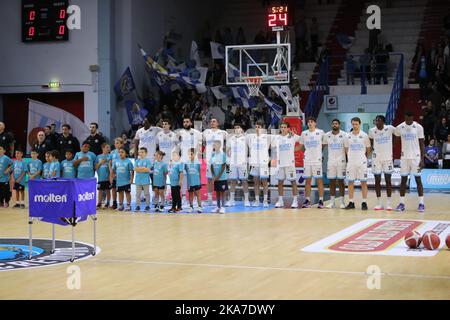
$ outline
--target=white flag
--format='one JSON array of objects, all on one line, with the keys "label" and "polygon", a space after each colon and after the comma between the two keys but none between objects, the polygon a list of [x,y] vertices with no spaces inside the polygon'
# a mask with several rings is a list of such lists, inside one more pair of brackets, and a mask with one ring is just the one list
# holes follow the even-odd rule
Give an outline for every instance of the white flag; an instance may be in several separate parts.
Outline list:
[{"label": "white flag", "polygon": [[215,59],[224,59],[225,52],[222,44],[214,42],[210,42],[212,58]]},{"label": "white flag", "polygon": [[[35,141],[37,130],[43,130],[44,127],[54,123],[56,124],[56,130],[60,132],[62,124],[69,124],[71,128],[71,132],[81,143],[88,137],[90,133],[89,129],[79,118],[72,114],[59,108],[40,102],[29,99],[28,128],[28,141]],[[27,152],[31,151],[31,146],[27,144]]]},{"label": "white flag", "polygon": [[195,61],[196,62],[196,66],[197,68],[202,67],[199,54],[198,47],[196,41],[192,41],[191,45],[190,58],[190,59]]}]

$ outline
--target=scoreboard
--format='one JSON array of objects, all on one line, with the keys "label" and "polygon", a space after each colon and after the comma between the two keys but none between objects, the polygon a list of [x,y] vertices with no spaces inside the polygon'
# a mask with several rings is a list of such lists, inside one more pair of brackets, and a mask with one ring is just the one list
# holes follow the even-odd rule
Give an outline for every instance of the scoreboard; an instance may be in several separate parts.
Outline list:
[{"label": "scoreboard", "polygon": [[282,5],[284,6],[272,6],[268,8],[267,19],[267,21],[268,27],[272,28],[272,31],[282,31],[286,29],[288,27],[289,23],[288,10],[288,6],[286,5]]},{"label": "scoreboard", "polygon": [[66,24],[67,20],[67,16],[68,0],[22,0],[22,42],[26,42],[61,41],[67,41],[69,38],[69,31]]}]

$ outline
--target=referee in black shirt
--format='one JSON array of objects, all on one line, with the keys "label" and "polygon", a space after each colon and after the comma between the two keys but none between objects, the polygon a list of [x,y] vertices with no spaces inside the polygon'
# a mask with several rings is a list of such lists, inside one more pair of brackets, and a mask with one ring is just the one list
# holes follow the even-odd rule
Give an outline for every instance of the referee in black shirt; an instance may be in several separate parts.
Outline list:
[{"label": "referee in black shirt", "polygon": [[80,145],[79,140],[70,133],[71,128],[69,124],[64,124],[62,127],[62,133],[59,137],[57,141],[57,150],[59,151],[60,161],[64,160],[65,158],[65,151],[69,149],[73,150],[74,154],[80,151]]},{"label": "referee in black shirt", "polygon": [[90,135],[84,140],[90,144],[90,151],[94,153],[96,155],[98,155],[102,153],[102,147],[101,149],[102,144],[106,142],[104,137],[100,134],[98,132],[98,124],[94,122],[90,123]]}]

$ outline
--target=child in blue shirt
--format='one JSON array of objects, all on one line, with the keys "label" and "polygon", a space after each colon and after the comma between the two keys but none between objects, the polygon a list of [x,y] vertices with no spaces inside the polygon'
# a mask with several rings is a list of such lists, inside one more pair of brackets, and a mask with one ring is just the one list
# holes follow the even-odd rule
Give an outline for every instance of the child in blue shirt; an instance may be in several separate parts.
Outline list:
[{"label": "child in blue shirt", "polygon": [[194,193],[197,198],[198,207],[197,212],[202,214],[201,198],[200,194],[201,184],[200,175],[201,167],[199,162],[195,158],[195,149],[191,148],[189,152],[189,161],[185,165],[185,169],[187,177],[189,196],[190,209],[188,209],[188,212],[193,212],[194,208],[193,207]]},{"label": "child in blue shirt", "polygon": [[50,152],[49,161],[50,159],[49,174],[49,178],[60,178],[61,168],[60,169],[59,156],[59,152],[55,150],[54,150]]},{"label": "child in blue shirt", "polygon": [[50,171],[51,159],[50,161],[51,152],[49,151],[48,150],[45,154],[45,158],[46,162],[43,166],[43,170],[42,177],[44,179],[49,179],[50,177]]},{"label": "child in blue shirt", "polygon": [[151,161],[148,159],[146,159],[147,153],[147,148],[143,147],[138,150],[138,158],[135,162],[134,171],[136,172],[135,176],[136,194],[136,206],[135,211],[140,211],[140,207],[141,195],[143,191],[144,193],[146,204],[145,211],[150,211],[150,194],[149,190],[150,186],[150,179]]},{"label": "child in blue shirt", "polygon": [[165,195],[166,181],[168,170],[167,163],[163,162],[162,160],[165,155],[165,153],[159,150],[155,154],[155,161],[153,167],[153,185],[155,209],[156,212],[163,212],[164,208]]},{"label": "child in blue shirt", "polygon": [[10,172],[13,162],[9,157],[5,155],[5,151],[4,147],[0,145],[0,205],[3,205],[5,208],[9,207],[9,203],[11,196],[9,180],[10,180]]},{"label": "child in blue shirt", "polygon": [[168,168],[169,172],[169,178],[171,187],[172,203],[172,207],[169,211],[169,213],[173,213],[178,212],[182,210],[181,190],[183,179],[183,173],[184,169],[183,165],[180,161],[180,156],[178,150],[172,153],[171,161]]},{"label": "child in blue shirt", "polygon": [[66,150],[65,155],[66,159],[61,162],[61,169],[62,177],[65,178],[75,178],[76,176],[76,171],[73,162],[74,162],[73,157],[73,151],[71,150]]},{"label": "child in blue shirt", "polygon": [[107,143],[103,143],[101,147],[102,147],[102,154],[98,155],[95,162],[95,168],[97,172],[98,180],[98,201],[97,208],[102,208],[103,194],[104,192],[106,195],[106,201],[104,209],[108,208],[110,202],[111,194],[110,189],[111,191],[110,176],[109,163],[111,159],[110,150],[110,145]]},{"label": "child in blue shirt", "polygon": [[226,154],[222,151],[221,146],[221,141],[214,141],[213,146],[213,153],[210,160],[211,165],[212,179],[214,185],[214,189],[216,193],[217,208],[213,211],[216,213],[225,214],[224,200],[225,202],[225,193],[228,189],[227,178],[228,180],[228,175],[226,169]]},{"label": "child in blue shirt", "polygon": [[[110,165],[110,176],[113,176],[112,169],[113,165],[115,161],[120,159],[119,152],[120,149],[124,147],[124,142],[122,138],[116,138],[114,141],[114,145],[115,149],[111,152]],[[117,192],[116,179],[114,178],[111,182],[111,188],[113,204],[111,208],[115,210],[116,208],[117,210]]]},{"label": "child in blue shirt", "polygon": [[[120,147],[119,152],[120,159],[115,161],[112,167],[112,174],[110,177],[111,184],[116,177],[117,191],[119,195],[119,202],[118,211],[131,211],[130,203],[131,205],[131,185],[133,181],[134,173],[133,169],[133,165],[130,159],[126,158],[127,154],[126,150]],[[126,194],[127,205],[125,209],[123,204],[124,198],[124,193]]]},{"label": "child in blue shirt", "polygon": [[90,143],[86,141],[82,143],[81,152],[76,153],[73,163],[77,171],[77,179],[89,179],[95,177],[94,166],[96,159],[96,155],[92,152],[90,152]]},{"label": "child in blue shirt", "polygon": [[14,160],[13,165],[13,180],[16,200],[16,204],[12,207],[15,208],[24,209],[25,207],[24,201],[25,187],[25,182],[27,170],[27,166],[23,160],[23,150],[15,150],[15,156],[16,160]]},{"label": "child in blue shirt", "polygon": [[40,177],[42,173],[42,162],[38,158],[39,155],[36,149],[32,149],[34,150],[31,150],[31,156],[32,160],[28,163],[27,168],[29,180],[35,180],[40,179]]}]

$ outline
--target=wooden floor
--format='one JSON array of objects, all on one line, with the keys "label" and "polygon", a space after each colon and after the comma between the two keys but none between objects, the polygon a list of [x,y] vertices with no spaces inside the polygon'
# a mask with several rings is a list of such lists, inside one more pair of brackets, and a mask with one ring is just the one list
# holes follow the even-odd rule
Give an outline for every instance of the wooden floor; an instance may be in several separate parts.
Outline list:
[{"label": "wooden floor", "polygon": [[[81,290],[67,290],[67,264],[35,269],[0,272],[0,299],[7,299],[450,299],[450,251],[444,250],[431,258],[309,253],[300,251],[306,246],[366,218],[404,218],[434,220],[450,220],[449,194],[426,194],[427,213],[421,216],[412,210],[405,214],[352,211],[307,209],[300,210],[278,209],[253,213],[232,213],[224,215],[186,214],[179,215],[131,214],[103,211],[98,214],[98,244],[102,252],[95,257],[74,263],[81,269]],[[10,209],[0,209],[0,237],[27,237],[27,212]],[[383,273],[380,290],[369,290],[366,285],[367,281],[366,269],[370,265],[378,265]],[[77,226],[77,240],[92,243],[90,222]],[[49,238],[51,229],[50,224],[36,223],[34,229],[34,237]],[[57,227],[57,239],[70,239],[70,229]],[[410,194],[407,199],[411,209],[416,209],[416,197]],[[375,204],[369,201],[370,208]]]}]

